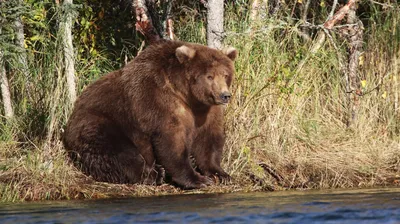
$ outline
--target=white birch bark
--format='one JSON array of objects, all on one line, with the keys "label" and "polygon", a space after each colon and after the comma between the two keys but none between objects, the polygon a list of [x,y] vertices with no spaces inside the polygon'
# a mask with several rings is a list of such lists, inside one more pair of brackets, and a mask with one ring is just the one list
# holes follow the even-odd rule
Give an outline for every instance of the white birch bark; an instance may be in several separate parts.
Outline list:
[{"label": "white birch bark", "polygon": [[207,44],[208,46],[213,48],[220,49],[222,48],[222,44],[224,32],[224,26],[223,28],[224,18],[224,1],[222,0],[209,0],[207,3]]},{"label": "white birch bark", "polygon": [[[1,88],[3,103],[5,113],[5,117],[8,119],[13,117],[14,115],[14,114],[11,101],[11,96],[9,88],[8,80],[6,74],[5,68],[3,64],[1,62],[0,68]],[[1,55],[0,57],[0,61],[2,61]]]},{"label": "white birch bark", "polygon": [[[11,95],[8,81],[4,64],[3,53],[0,48],[0,86],[2,97],[5,115],[5,116],[7,119],[11,119],[14,115],[11,98]],[[0,28],[0,35],[1,33],[1,26]]]},{"label": "white birch bark", "polygon": [[66,18],[65,18],[63,38],[64,51],[65,73],[66,78],[67,82],[68,94],[70,103],[72,104],[75,102],[76,98],[76,86],[75,79],[74,56],[74,52],[72,40],[72,14],[70,10],[73,3],[73,1],[71,0],[64,0],[63,4],[67,9]]}]

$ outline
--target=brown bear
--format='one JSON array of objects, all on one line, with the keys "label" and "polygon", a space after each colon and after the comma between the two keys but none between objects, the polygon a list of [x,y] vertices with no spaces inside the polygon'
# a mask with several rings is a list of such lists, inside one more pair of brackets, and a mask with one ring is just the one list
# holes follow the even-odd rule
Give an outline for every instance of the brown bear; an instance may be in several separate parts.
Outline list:
[{"label": "brown bear", "polygon": [[[116,183],[142,183],[151,184],[158,183],[164,176],[164,170],[171,178],[172,182],[183,188],[199,188],[212,184],[212,179],[218,178],[223,182],[229,181],[230,177],[220,166],[225,139],[223,110],[231,95],[229,91],[234,75],[234,67],[233,62],[238,53],[233,47],[221,51],[201,45],[176,41],[161,41],[148,47],[122,69],[107,74],[86,88],[75,103],[73,112],[67,124],[63,140],[69,156],[84,173],[92,176],[95,180]],[[190,157],[194,158],[197,171],[192,167]]]}]

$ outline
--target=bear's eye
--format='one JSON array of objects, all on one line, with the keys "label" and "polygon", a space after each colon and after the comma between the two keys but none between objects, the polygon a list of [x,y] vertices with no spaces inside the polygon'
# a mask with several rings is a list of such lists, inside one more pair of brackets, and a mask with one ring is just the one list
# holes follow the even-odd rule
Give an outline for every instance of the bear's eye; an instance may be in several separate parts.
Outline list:
[{"label": "bear's eye", "polygon": [[213,80],[213,76],[207,76],[208,81],[209,80]]}]

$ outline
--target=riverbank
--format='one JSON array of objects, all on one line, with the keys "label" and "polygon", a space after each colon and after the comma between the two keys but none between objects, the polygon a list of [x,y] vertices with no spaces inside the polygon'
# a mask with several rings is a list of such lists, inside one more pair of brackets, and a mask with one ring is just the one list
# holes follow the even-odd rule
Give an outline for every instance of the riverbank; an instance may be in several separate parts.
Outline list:
[{"label": "riverbank", "polygon": [[[399,149],[395,143],[385,145],[380,143],[368,141],[362,142],[339,142],[339,137],[328,143],[326,139],[314,140],[311,149],[310,144],[304,144],[302,149],[299,144],[295,152],[278,155],[270,150],[269,157],[278,159],[274,162],[270,160],[261,160],[262,156],[257,150],[253,150],[247,155],[239,155],[232,164],[228,166],[229,148],[228,144],[223,165],[233,178],[233,182],[229,185],[214,185],[203,189],[186,191],[167,184],[156,186],[115,184],[97,182],[84,175],[69,163],[61,145],[53,146],[53,151],[49,154],[44,153],[39,148],[24,151],[14,145],[1,145],[0,174],[0,202],[6,202],[50,200],[94,199],[109,198],[153,196],[182,194],[268,191],[294,189],[361,188],[384,186],[400,186],[400,175],[396,168],[399,164]],[[239,163],[243,165],[242,169],[238,170]],[[235,139],[229,138],[228,143]],[[393,147],[393,151],[388,149]]]},{"label": "riverbank", "polygon": [[[61,148],[56,152],[46,158],[41,151],[29,150],[22,154],[20,148],[14,148],[15,151],[8,147],[7,155],[1,154],[0,167],[3,171],[0,174],[0,202],[7,202],[49,200],[117,198],[124,197],[136,197],[194,193],[219,193],[241,191],[250,191],[254,188],[250,185],[233,184],[224,186],[211,186],[204,189],[186,191],[168,184],[157,186],[130,184],[113,184],[102,182],[96,182],[90,177],[84,175],[70,163]],[[3,153],[6,148],[0,148]]]}]

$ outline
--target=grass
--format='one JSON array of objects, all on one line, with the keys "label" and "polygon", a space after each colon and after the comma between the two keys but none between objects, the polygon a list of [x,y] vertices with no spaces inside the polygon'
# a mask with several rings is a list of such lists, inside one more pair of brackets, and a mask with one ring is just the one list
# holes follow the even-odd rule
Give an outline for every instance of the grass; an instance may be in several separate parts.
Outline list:
[{"label": "grass", "polygon": [[227,42],[239,49],[240,55],[237,65],[238,76],[235,87],[235,97],[229,108],[227,119],[229,137],[227,147],[228,154],[225,158],[225,165],[231,173],[241,174],[245,171],[259,175],[267,182],[273,183],[275,179],[258,166],[263,163],[274,168],[285,179],[286,185],[311,188],[362,187],[390,184],[399,179],[400,160],[399,128],[399,110],[394,108],[398,85],[393,81],[399,78],[399,71],[395,70],[399,63],[399,48],[400,34],[398,30],[398,16],[390,13],[394,20],[384,22],[383,26],[373,26],[365,36],[366,43],[360,75],[366,84],[364,91],[368,93],[361,97],[357,120],[350,128],[345,125],[347,114],[347,96],[344,90],[345,77],[340,68],[339,55],[344,53],[346,45],[334,39],[341,48],[337,49],[329,42],[315,55],[310,57],[302,70],[298,73],[297,66],[307,55],[310,44],[303,42],[291,28],[263,30],[268,25],[272,27],[277,21],[266,21],[259,26],[234,30],[239,26],[233,23],[239,20],[231,19],[227,29],[237,33],[228,38]]},{"label": "grass", "polygon": [[51,154],[46,154],[40,149],[32,149],[25,152],[15,145],[0,145],[3,152],[2,158],[7,158],[7,161],[0,160],[2,172],[0,176],[0,201],[4,202],[21,201],[44,200],[83,199],[88,199],[118,197],[147,196],[208,192],[219,193],[223,192],[246,191],[257,190],[250,186],[244,187],[237,184],[233,184],[229,186],[212,186],[206,189],[200,190],[185,191],[168,184],[164,184],[160,186],[156,186],[124,184],[113,184],[102,182],[97,182],[90,178],[84,175],[67,161],[62,145],[53,145]]},{"label": "grass", "polygon": [[[0,201],[42,200],[96,198],[216,192],[251,191],[296,188],[344,188],[398,185],[400,178],[400,113],[398,104],[400,65],[400,37],[398,8],[389,9],[370,15],[364,38],[365,42],[360,67],[360,78],[364,81],[363,91],[365,95],[361,96],[356,120],[350,128],[345,125],[348,114],[348,95],[345,91],[346,80],[340,65],[347,56],[346,42],[341,38],[333,35],[315,55],[309,55],[308,51],[312,43],[303,41],[294,30],[297,24],[283,23],[286,17],[279,16],[262,20],[256,23],[248,21],[246,14],[231,5],[227,10],[226,28],[229,32],[225,41],[227,45],[235,46],[240,53],[236,63],[237,76],[233,87],[234,96],[226,112],[227,139],[222,166],[234,177],[234,184],[226,186],[212,186],[202,190],[184,191],[169,185],[156,186],[119,185],[96,182],[82,174],[67,161],[60,138],[70,110],[66,103],[65,83],[58,60],[59,49],[56,41],[51,42],[42,49],[42,54],[35,54],[30,60],[33,86],[30,95],[23,94],[25,80],[12,80],[17,112],[16,120],[0,125]],[[100,54],[95,57],[77,61],[77,75],[81,89],[104,72],[112,70],[111,63]],[[205,43],[205,30],[202,23],[195,20],[197,13],[189,10],[180,24],[176,24],[177,36],[183,40]],[[298,64],[306,59],[303,69],[298,70]]]}]

